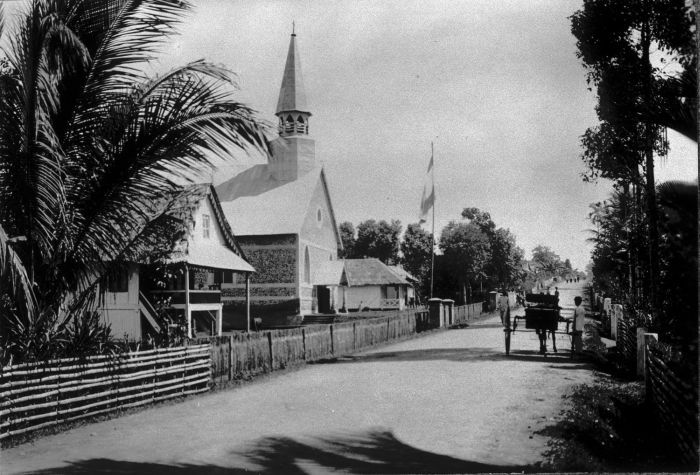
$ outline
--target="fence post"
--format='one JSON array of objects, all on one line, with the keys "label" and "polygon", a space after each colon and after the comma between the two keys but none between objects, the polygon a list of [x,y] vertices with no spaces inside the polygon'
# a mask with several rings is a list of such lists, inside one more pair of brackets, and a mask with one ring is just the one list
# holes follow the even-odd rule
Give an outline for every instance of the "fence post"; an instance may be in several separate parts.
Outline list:
[{"label": "fence post", "polygon": [[330,333],[331,349],[331,354],[334,354],[334,341],[333,328],[333,324],[329,325],[330,329]]},{"label": "fence post", "polygon": [[229,335],[228,346],[228,382],[232,381],[233,373],[233,334]]},{"label": "fence post", "polygon": [[306,329],[302,328],[302,335],[303,353],[303,359],[305,360],[307,359],[305,335],[305,330]]},{"label": "fence post", "polygon": [[651,402],[652,398],[652,389],[651,372],[647,364],[647,361],[650,357],[650,347],[653,343],[658,341],[658,333],[644,333],[644,355],[645,365],[644,370],[645,392],[645,396],[647,403]]},{"label": "fence post", "polygon": [[274,367],[273,351],[272,336],[271,331],[268,331],[267,334],[268,338],[268,342],[270,358],[270,371],[273,371]]},{"label": "fence post", "polygon": [[357,349],[356,338],[356,322],[353,322],[353,350],[355,350]]},{"label": "fence post", "polygon": [[637,376],[644,377],[645,373],[645,339],[644,334],[646,333],[646,329],[643,327],[638,327],[636,330],[636,342],[637,366],[636,364]]}]

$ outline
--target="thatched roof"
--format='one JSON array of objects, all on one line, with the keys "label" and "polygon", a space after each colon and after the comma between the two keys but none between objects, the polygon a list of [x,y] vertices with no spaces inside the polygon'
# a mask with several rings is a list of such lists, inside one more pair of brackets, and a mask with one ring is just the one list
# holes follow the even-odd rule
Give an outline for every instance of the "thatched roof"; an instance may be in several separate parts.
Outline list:
[{"label": "thatched roof", "polygon": [[345,273],[347,280],[349,286],[386,285],[411,285],[408,281],[395,273],[391,268],[375,258],[368,258],[364,259],[345,259]]}]

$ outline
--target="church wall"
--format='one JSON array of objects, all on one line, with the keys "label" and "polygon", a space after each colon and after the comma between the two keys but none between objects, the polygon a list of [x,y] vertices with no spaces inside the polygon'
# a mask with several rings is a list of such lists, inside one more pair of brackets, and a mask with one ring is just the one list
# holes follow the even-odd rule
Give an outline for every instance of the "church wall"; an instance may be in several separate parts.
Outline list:
[{"label": "church wall", "polygon": [[[299,251],[300,261],[298,278],[300,283],[300,296],[301,314],[317,313],[317,296],[313,289],[314,279],[321,263],[330,260],[336,260],[338,256],[337,251],[338,245],[329,203],[322,180],[319,180],[312,196],[302,227],[299,243]],[[305,274],[304,261],[307,248],[309,253],[310,265],[310,282],[305,282]],[[335,300],[333,294],[330,299]]]},{"label": "church wall", "polygon": [[[262,318],[265,326],[278,326],[291,324],[288,317],[299,314],[300,302],[298,288],[298,236],[289,235],[236,236],[236,238],[248,261],[257,271],[251,275],[250,292],[250,300],[251,316]],[[245,315],[245,280],[239,277],[235,283],[222,285],[223,317],[223,331],[246,328]]]}]

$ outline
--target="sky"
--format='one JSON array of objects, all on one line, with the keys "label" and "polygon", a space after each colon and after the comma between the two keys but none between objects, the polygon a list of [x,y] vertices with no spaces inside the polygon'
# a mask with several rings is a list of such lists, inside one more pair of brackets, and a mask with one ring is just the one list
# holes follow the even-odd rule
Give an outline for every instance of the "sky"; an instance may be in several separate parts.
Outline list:
[{"label": "sky", "polygon": [[[582,2],[557,0],[384,1],[199,0],[181,25],[181,34],[170,41],[153,70],[160,71],[201,57],[237,72],[240,90],[237,97],[259,112],[260,116],[275,125],[274,115],[293,22],[296,26],[297,41],[318,159],[324,164],[337,220],[355,223],[368,219],[399,219],[404,226],[417,221],[424,176],[434,142],[437,234],[450,220],[458,220],[463,207],[477,207],[490,213],[496,225],[511,230],[528,257],[533,247],[544,244],[582,270],[590,258],[588,204],[604,199],[611,189],[609,183],[583,183],[579,141],[586,128],[596,125],[595,94],[587,90],[585,71],[578,60],[568,18]],[[671,155],[657,171],[658,179],[697,178],[697,146],[670,131]],[[264,159],[237,153],[213,177],[215,184]]]}]

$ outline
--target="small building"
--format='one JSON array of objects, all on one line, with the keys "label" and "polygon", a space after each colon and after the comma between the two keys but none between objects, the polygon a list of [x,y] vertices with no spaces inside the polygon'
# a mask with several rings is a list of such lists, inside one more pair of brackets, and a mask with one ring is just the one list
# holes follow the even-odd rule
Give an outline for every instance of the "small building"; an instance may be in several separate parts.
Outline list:
[{"label": "small building", "polygon": [[419,300],[415,291],[415,286],[418,282],[418,279],[411,274],[402,267],[397,265],[392,266],[388,266],[391,270],[411,284],[406,290],[406,295],[405,302],[407,306],[413,307],[420,304]]},{"label": "small building", "polygon": [[409,295],[413,295],[414,290],[411,282],[376,258],[346,259],[341,261],[324,263],[315,279],[323,284],[327,291],[330,301],[334,303],[341,312],[347,311],[376,310],[403,310],[410,304]]},{"label": "small building", "polygon": [[[163,307],[171,322],[184,321],[187,335],[191,337],[199,335],[221,335],[222,329],[223,303],[221,297],[221,286],[238,282],[249,282],[249,278],[254,269],[247,261],[230,228],[214,190],[210,185],[197,185],[189,190],[173,207],[172,217],[186,222],[185,231],[164,263],[158,264],[131,263],[118,275],[107,279],[100,295],[98,310],[104,322],[109,323],[113,334],[116,338],[140,339],[151,333],[162,333],[163,320],[157,316],[157,308]],[[167,266],[167,277],[163,279],[158,267]]]}]

